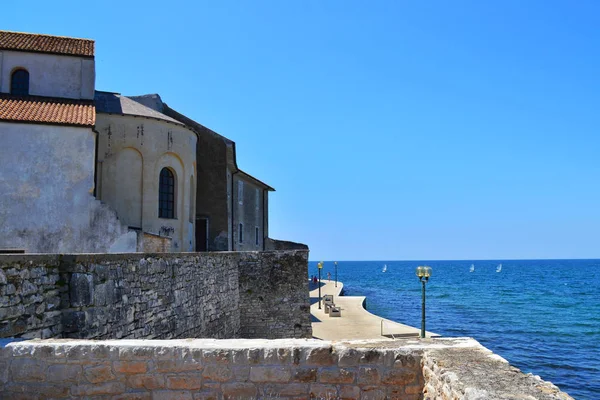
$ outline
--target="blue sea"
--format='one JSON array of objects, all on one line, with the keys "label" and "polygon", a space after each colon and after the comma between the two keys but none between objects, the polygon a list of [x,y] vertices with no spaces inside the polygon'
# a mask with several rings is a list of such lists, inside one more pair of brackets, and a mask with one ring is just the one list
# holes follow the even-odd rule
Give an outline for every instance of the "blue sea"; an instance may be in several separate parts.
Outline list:
[{"label": "blue sea", "polygon": [[[415,327],[421,327],[421,286],[414,272],[418,265],[432,266],[432,276],[426,287],[427,330],[445,336],[468,336],[474,338],[524,372],[538,375],[543,379],[551,382],[578,400],[600,400],[600,260],[512,260],[474,261],[338,261],[338,279],[344,283],[345,295],[362,295],[367,297],[367,309],[374,314]],[[330,271],[334,280],[334,262],[325,262],[322,272],[323,280]],[[317,275],[317,262],[309,262],[309,275]],[[496,272],[498,264],[502,264],[501,272]],[[381,272],[385,264],[388,271]]]}]

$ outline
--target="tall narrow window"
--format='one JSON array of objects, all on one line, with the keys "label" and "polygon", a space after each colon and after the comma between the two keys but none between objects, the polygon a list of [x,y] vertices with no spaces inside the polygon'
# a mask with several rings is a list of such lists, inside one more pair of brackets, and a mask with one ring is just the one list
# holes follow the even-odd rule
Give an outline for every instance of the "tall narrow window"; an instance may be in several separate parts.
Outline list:
[{"label": "tall narrow window", "polygon": [[14,95],[29,95],[29,73],[24,69],[18,69],[12,73],[11,80],[11,88],[10,92]]},{"label": "tall narrow window", "polygon": [[160,173],[159,184],[159,218],[175,218],[175,178],[173,172],[167,168],[163,168]]},{"label": "tall narrow window", "polygon": [[239,243],[243,243],[243,225],[241,222],[239,225]]},{"label": "tall narrow window", "polygon": [[255,227],[255,245],[258,246],[259,244],[259,228],[257,227]]}]

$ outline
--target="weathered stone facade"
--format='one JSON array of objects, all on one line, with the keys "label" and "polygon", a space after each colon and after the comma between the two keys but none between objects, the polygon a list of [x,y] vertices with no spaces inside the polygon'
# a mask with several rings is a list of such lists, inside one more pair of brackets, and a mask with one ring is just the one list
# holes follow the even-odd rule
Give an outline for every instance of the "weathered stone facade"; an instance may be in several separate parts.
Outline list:
[{"label": "weathered stone facade", "polygon": [[312,330],[309,331],[310,323],[310,304],[306,302],[306,297],[309,292],[307,272],[294,266],[303,264],[306,251],[293,252],[295,260],[288,258],[281,258],[279,252],[264,252],[262,258],[240,263],[239,276],[241,337],[248,338],[279,338],[312,337]]},{"label": "weathered stone facade", "polygon": [[[172,239],[168,237],[152,234],[145,232],[142,233],[138,234],[138,248],[142,248],[147,253],[162,253],[169,252],[171,248],[172,244],[171,245]],[[140,240],[143,243],[139,243]]]},{"label": "weathered stone facade", "polygon": [[[365,341],[333,343],[316,340],[265,340],[79,341],[34,341],[10,343],[0,351],[0,398],[108,398],[131,399],[320,399],[373,400],[396,399],[400,400],[509,399],[573,400],[552,384],[512,368],[471,338],[425,340]],[[459,362],[466,354],[469,365]]]},{"label": "weathered stone facade", "polygon": [[[257,337],[311,337],[308,290],[306,277],[308,252],[278,252],[150,254],[25,255],[0,255],[0,337],[44,338],[59,337],[98,339],[140,338],[153,339],[205,337],[216,338]],[[266,286],[262,280],[252,278],[270,274],[281,281],[272,281]],[[260,305],[259,312],[252,308]]]},{"label": "weathered stone facade", "polygon": [[57,255],[45,256],[31,255],[26,257],[20,256],[1,256],[0,263],[0,337],[15,337],[19,336],[48,338],[53,337],[61,337],[62,329],[60,295],[61,291],[59,267],[61,258]]},{"label": "weathered stone facade", "polygon": [[[207,221],[208,229],[205,246],[207,251],[230,251],[229,240],[230,223],[228,219],[229,208],[227,195],[228,191],[227,170],[228,161],[227,156],[227,147],[232,145],[231,141],[163,104],[158,97],[155,107],[161,112],[191,127],[197,132],[198,138],[196,149],[197,170],[196,219]],[[138,101],[148,100],[141,97],[132,97]],[[200,245],[195,249],[200,252]]]},{"label": "weathered stone facade", "polygon": [[158,93],[139,96],[130,96],[131,99],[164,115],[179,121],[194,130],[198,136],[196,148],[197,174],[196,215],[196,251],[257,251],[266,250],[266,241],[268,237],[268,191],[275,191],[272,187],[244,172],[238,167],[234,142],[171,108],[163,102]]}]

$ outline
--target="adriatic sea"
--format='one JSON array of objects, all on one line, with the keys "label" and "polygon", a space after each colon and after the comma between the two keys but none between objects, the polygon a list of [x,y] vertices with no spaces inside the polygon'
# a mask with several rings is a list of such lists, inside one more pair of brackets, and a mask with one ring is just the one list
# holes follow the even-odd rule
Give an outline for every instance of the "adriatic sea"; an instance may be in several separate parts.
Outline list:
[{"label": "adriatic sea", "polygon": [[[461,261],[338,261],[338,279],[344,283],[345,295],[366,295],[367,309],[376,315],[416,327],[421,325],[421,285],[414,272],[418,265],[432,266],[432,276],[426,286],[426,330],[445,336],[465,336],[472,337],[526,373],[531,373],[551,382],[578,400],[600,400],[600,260],[469,260]],[[328,271],[335,278],[334,261],[325,261],[321,278],[326,279]],[[309,262],[309,275],[317,275],[317,262]]]}]

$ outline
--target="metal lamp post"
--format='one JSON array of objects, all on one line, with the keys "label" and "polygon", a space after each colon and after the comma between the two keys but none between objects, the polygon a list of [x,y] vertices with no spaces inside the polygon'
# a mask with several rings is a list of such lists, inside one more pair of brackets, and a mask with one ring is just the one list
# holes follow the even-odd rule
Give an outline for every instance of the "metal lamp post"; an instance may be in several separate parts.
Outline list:
[{"label": "metal lamp post", "polygon": [[426,321],[425,312],[425,300],[426,284],[431,276],[431,271],[432,271],[431,267],[427,266],[418,266],[416,270],[416,274],[419,278],[419,279],[422,284],[422,313],[421,330],[420,337],[425,339],[425,319]]},{"label": "metal lamp post", "polygon": [[334,262],[335,272],[335,287],[337,287],[337,280],[338,282],[337,275],[337,269],[338,263],[336,262],[338,261]]},{"label": "metal lamp post", "polygon": [[318,308],[321,309],[321,271],[323,267],[323,262],[319,262],[318,265],[319,283],[318,281],[319,288],[318,286],[319,299],[319,303]]}]

